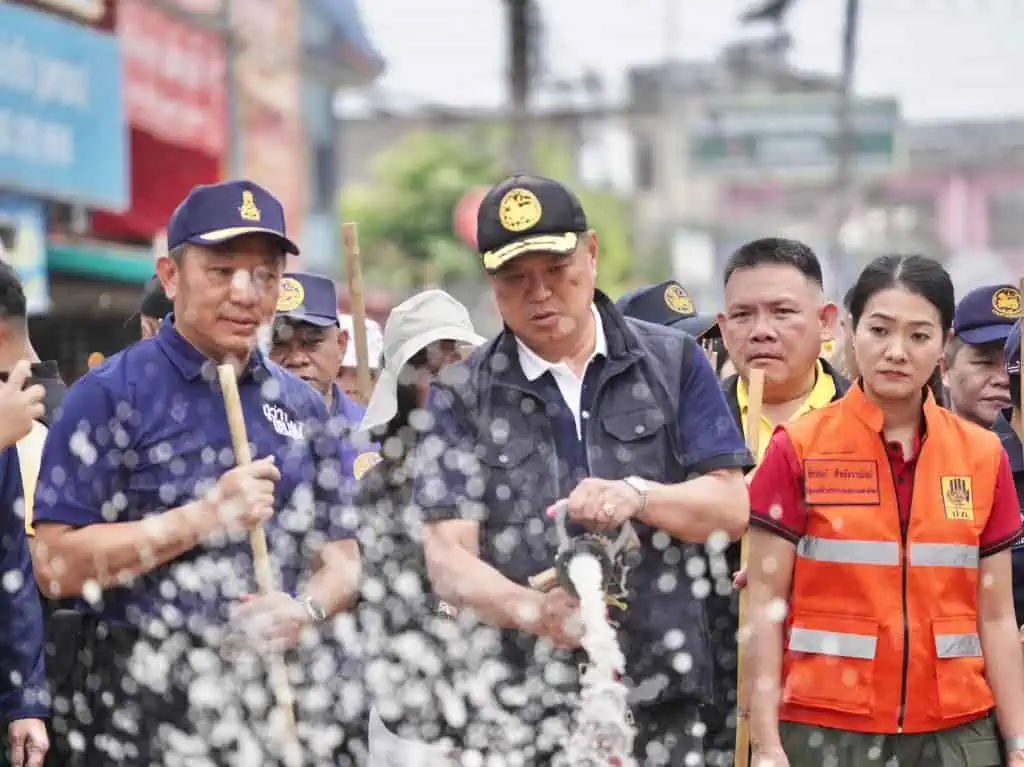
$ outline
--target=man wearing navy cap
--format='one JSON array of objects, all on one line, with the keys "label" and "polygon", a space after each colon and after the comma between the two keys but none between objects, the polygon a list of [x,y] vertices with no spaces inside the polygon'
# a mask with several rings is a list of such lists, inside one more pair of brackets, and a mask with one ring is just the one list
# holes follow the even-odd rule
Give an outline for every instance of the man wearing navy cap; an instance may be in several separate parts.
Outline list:
[{"label": "man wearing navy cap", "polygon": [[[275,748],[260,700],[243,694],[246,687],[265,687],[262,664],[224,661],[229,645],[237,658],[251,657],[238,647],[293,648],[303,629],[352,604],[358,579],[358,551],[353,530],[343,524],[350,505],[343,474],[336,439],[323,431],[329,416],[323,399],[303,382],[265,357],[257,346],[259,330],[273,321],[286,254],[299,252],[286,233],[283,206],[269,191],[247,180],[196,187],[174,212],[168,228],[168,255],[157,262],[157,272],[175,310],[152,338],[129,347],[74,383],[42,452],[35,509],[37,579],[52,597],[81,597],[89,618],[82,637],[92,664],[77,679],[91,678],[74,701],[87,764],[143,765],[200,762],[225,766],[240,749],[251,754],[252,763],[265,764]],[[236,365],[240,398],[254,458],[252,465],[236,466],[216,366],[227,362]],[[256,590],[248,533],[263,525],[281,591],[242,601]],[[227,730],[212,729],[226,717],[242,720]],[[197,696],[195,683],[208,682]]]},{"label": "man wearing navy cap", "polygon": [[704,754],[698,707],[710,699],[713,669],[704,602],[708,581],[686,566],[714,532],[737,539],[746,527],[748,498],[741,471],[752,463],[707,358],[691,335],[626,318],[595,286],[600,246],[577,196],[555,180],[525,175],[507,179],[488,191],[478,211],[478,245],[505,330],[460,363],[446,367],[432,383],[428,404],[433,429],[424,440],[424,467],[415,480],[415,497],[425,523],[424,542],[430,577],[439,597],[502,631],[501,658],[510,675],[498,695],[523,727],[503,727],[486,740],[494,752],[535,766],[551,764],[571,708],[565,695],[578,690],[579,636],[571,627],[579,605],[561,586],[541,594],[528,586],[530,577],[551,566],[558,548],[553,506],[563,499],[571,536],[590,531],[618,531],[628,520],[638,535],[637,566],[622,563],[622,578],[610,588],[611,618],[617,621],[637,734],[633,757],[683,765]]},{"label": "man wearing navy cap", "polygon": [[721,336],[716,316],[698,313],[692,300],[682,286],[673,279],[659,284],[638,289],[620,298],[615,304],[625,316],[678,329],[688,333],[698,340],[715,365],[716,372],[720,377],[728,358]]},{"label": "man wearing navy cap", "polygon": [[716,315],[698,313],[692,300],[682,286],[675,279],[638,289],[620,298],[616,303],[621,312],[626,316],[657,324],[673,327],[688,333],[698,340],[708,337],[720,336]]},{"label": "man wearing navy cap", "polygon": [[358,480],[380,457],[364,438],[359,446],[353,441],[360,438],[353,434],[365,415],[365,408],[350,399],[339,387],[336,378],[348,345],[348,336],[340,330],[337,309],[337,295],[334,282],[325,277],[306,273],[290,273],[283,276],[277,306],[271,359],[311,385],[325,398],[331,417],[337,421],[336,427],[343,436],[343,463],[347,472]]},{"label": "man wearing navy cap", "polygon": [[953,330],[954,335],[947,347],[942,363],[943,382],[947,389],[951,406],[958,415],[986,428],[992,428],[1001,412],[1011,405],[1003,348],[1010,331],[1020,314],[1021,300],[1019,290],[1010,284],[980,287],[966,294],[957,305],[954,317]]},{"label": "man wearing navy cap", "polygon": [[348,346],[348,335],[341,332],[338,319],[336,289],[333,281],[325,277],[306,273],[292,273],[283,275],[276,313],[272,358],[319,391],[326,399],[329,411],[351,425],[360,423],[366,410],[348,398],[337,385],[336,378]]}]

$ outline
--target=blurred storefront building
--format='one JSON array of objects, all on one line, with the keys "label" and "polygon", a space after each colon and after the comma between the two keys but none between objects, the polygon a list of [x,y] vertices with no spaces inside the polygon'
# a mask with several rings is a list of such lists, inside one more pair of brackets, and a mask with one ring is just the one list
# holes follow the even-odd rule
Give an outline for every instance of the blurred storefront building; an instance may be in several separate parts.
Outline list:
[{"label": "blurred storefront building", "polygon": [[[41,354],[61,360],[69,378],[82,373],[91,351],[109,355],[138,338],[135,323],[125,323],[135,311],[141,287],[153,273],[163,229],[173,209],[192,186],[241,173],[271,187],[287,206],[290,228],[309,253],[330,249],[329,258],[337,259],[336,236],[324,246],[315,237],[319,219],[331,210],[335,146],[323,147],[321,117],[313,106],[329,105],[338,86],[365,86],[383,71],[384,64],[361,25],[354,0],[233,0],[227,8],[218,0],[15,0],[14,4],[0,3],[0,148],[0,233],[7,259],[14,262],[30,286],[33,330]],[[319,153],[328,155],[331,178],[318,177]],[[320,37],[312,40],[305,29],[317,29]]]}]

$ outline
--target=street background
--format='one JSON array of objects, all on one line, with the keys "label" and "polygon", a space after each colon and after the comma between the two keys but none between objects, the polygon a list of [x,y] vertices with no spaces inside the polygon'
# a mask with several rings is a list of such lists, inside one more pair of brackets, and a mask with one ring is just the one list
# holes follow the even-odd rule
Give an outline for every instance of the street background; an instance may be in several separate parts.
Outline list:
[{"label": "street background", "polygon": [[715,311],[721,303],[721,268],[731,249],[756,236],[782,235],[808,241],[827,264],[827,292],[838,300],[867,260],[885,251],[920,252],[946,262],[960,295],[981,283],[1016,282],[1024,270],[1024,91],[1016,80],[1024,67],[1024,0],[372,0],[0,0],[0,245],[26,283],[34,341],[42,358],[57,359],[69,382],[85,371],[90,353],[111,354],[138,338],[137,323],[130,321],[161,246],[162,231],[174,207],[194,184],[247,175],[280,196],[304,255],[291,266],[339,278],[340,310],[347,308],[340,223],[359,223],[369,315],[383,321],[391,307],[425,285],[441,285],[466,303],[485,334],[499,326],[472,249],[476,207],[485,186],[518,169],[556,176],[577,188],[601,241],[600,285],[614,297],[635,286],[675,276],[704,311]]}]

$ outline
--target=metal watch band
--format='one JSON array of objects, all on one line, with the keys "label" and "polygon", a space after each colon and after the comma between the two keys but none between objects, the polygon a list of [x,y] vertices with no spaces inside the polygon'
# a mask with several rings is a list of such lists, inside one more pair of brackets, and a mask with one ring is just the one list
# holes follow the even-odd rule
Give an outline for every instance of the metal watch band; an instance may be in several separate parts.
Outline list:
[{"label": "metal watch band", "polygon": [[312,598],[307,596],[301,600],[303,605],[312,619],[314,623],[322,623],[326,618],[326,614],[323,608],[316,602]]},{"label": "metal watch band", "polygon": [[641,499],[641,507],[637,514],[638,518],[646,511],[648,503],[648,493],[645,482],[634,477],[625,477],[623,481],[637,493]]}]

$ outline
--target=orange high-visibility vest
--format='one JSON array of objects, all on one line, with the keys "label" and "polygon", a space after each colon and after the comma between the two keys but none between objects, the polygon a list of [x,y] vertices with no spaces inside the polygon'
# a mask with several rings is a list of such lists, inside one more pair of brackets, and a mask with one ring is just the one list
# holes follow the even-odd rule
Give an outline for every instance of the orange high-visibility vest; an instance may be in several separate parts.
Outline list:
[{"label": "orange high-visibility vest", "polygon": [[802,464],[807,530],[799,542],[793,577],[783,669],[781,720],[849,731],[882,734],[936,732],[974,721],[993,707],[978,630],[979,542],[992,508],[996,479],[1003,451],[997,436],[938,407],[930,393],[923,407],[926,429],[916,468],[911,511],[904,531],[882,432],[883,414],[856,385],[843,399],[785,426]]}]

